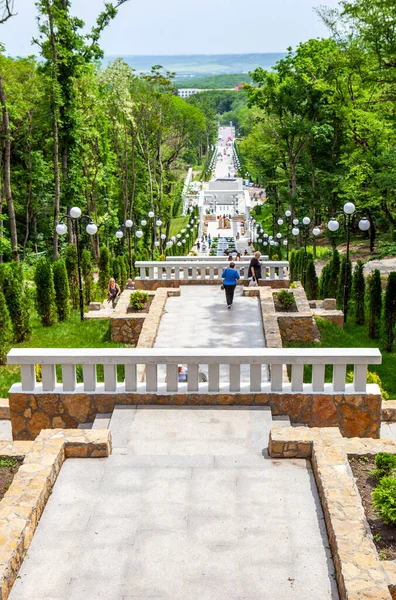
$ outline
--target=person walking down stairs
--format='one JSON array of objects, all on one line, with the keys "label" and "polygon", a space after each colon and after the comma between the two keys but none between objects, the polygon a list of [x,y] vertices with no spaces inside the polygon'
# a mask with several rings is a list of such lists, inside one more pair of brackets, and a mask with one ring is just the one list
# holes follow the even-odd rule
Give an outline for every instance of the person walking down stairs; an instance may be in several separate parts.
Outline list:
[{"label": "person walking down stairs", "polygon": [[233,302],[235,289],[240,276],[238,272],[235,268],[235,263],[230,261],[230,266],[225,269],[222,274],[223,282],[223,286],[225,290],[226,300],[228,309],[230,309]]}]

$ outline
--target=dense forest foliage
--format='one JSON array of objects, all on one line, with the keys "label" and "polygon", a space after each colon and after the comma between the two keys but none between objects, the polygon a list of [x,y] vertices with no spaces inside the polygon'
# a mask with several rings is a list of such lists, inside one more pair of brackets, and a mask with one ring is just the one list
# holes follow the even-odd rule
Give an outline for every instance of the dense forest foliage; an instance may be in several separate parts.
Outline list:
[{"label": "dense forest foliage", "polygon": [[[117,5],[107,4],[88,35],[82,32],[85,23],[70,15],[70,0],[42,0],[36,3],[38,14],[38,33],[35,42],[40,52],[39,59],[6,57],[6,48],[0,48],[0,101],[1,107],[0,134],[2,141],[0,157],[0,261],[28,257],[30,253],[45,252],[56,260],[68,240],[60,240],[55,228],[60,218],[76,204],[99,226],[98,234],[84,240],[85,245],[91,244],[94,257],[98,260],[100,244],[114,237],[116,228],[128,218],[138,224],[151,210],[163,223],[163,231],[169,231],[171,218],[181,215],[181,191],[188,164],[199,165],[215,138],[215,124],[197,107],[186,102],[174,94],[173,75],[154,65],[150,74],[139,76],[119,58],[101,71],[99,60],[103,55],[98,42],[102,31],[117,14],[117,8],[127,0],[119,0]],[[4,21],[12,16],[6,14],[7,4],[2,0],[0,14],[4,10]],[[139,247],[146,248],[146,235],[139,243]]]},{"label": "dense forest foliage", "polygon": [[256,69],[252,75],[255,83],[246,87],[252,114],[250,133],[239,147],[251,174],[265,183],[270,209],[279,216],[289,207],[300,218],[305,212],[317,224],[323,223],[348,200],[365,210],[372,222],[371,233],[375,234],[376,228],[393,232],[396,221],[396,14],[394,0],[342,0],[339,11],[320,10],[320,15],[329,27],[332,35],[327,39],[313,39],[299,45],[296,50],[289,49],[288,55],[278,62],[273,72]]},{"label": "dense forest foliage", "polygon": [[238,74],[227,74],[215,75],[183,77],[178,77],[176,74],[175,83],[175,88],[189,88],[206,89],[210,90],[215,89],[225,89],[229,88],[231,89],[243,84],[252,82],[252,78],[249,74],[243,73]]}]

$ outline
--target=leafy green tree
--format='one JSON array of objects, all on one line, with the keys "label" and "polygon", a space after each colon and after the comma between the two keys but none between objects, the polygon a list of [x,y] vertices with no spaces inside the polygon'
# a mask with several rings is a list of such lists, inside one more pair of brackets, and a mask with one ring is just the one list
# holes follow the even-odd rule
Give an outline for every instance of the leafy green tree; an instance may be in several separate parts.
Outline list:
[{"label": "leafy green tree", "polygon": [[393,345],[395,337],[396,317],[396,272],[391,272],[388,277],[388,279],[385,293],[384,306],[384,323],[385,345],[386,352],[392,352]]},{"label": "leafy green tree", "polygon": [[79,291],[78,268],[78,263],[77,250],[75,244],[68,244],[66,248],[66,254],[65,263],[68,279],[70,295],[73,309],[77,309],[79,305]]},{"label": "leafy green tree", "polygon": [[367,299],[368,321],[368,334],[370,338],[375,339],[379,337],[382,308],[382,289],[380,272],[377,268],[368,278],[367,283]]},{"label": "leafy green tree", "polygon": [[354,304],[355,312],[355,321],[357,325],[363,325],[365,321],[365,280],[363,271],[364,263],[359,260],[355,267],[353,277],[353,286],[352,288]]},{"label": "leafy green tree", "polygon": [[13,338],[13,333],[12,324],[4,295],[0,290],[0,365],[6,364],[6,360],[7,354],[10,349]]},{"label": "leafy green tree", "polygon": [[55,301],[58,318],[59,321],[64,321],[68,318],[70,311],[70,292],[66,267],[64,260],[60,259],[53,264],[53,274],[55,294]]},{"label": "leafy green tree", "polygon": [[55,293],[53,273],[51,264],[47,258],[42,257],[37,261],[34,278],[36,286],[36,308],[41,320],[43,326],[47,327],[53,325],[56,320],[56,314]]}]

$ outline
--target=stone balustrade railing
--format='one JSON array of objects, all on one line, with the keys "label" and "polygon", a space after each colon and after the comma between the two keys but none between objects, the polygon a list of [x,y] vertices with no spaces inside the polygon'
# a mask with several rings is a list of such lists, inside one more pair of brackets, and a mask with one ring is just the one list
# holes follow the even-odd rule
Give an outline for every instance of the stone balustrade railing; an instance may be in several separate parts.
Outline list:
[{"label": "stone balustrade railing", "polygon": [[[19,348],[10,350],[7,364],[19,364],[21,371],[21,383],[12,385],[10,393],[143,393],[184,393],[188,392],[213,393],[231,393],[240,392],[325,394],[327,395],[365,393],[368,364],[381,364],[381,352],[373,348],[277,349],[238,348],[192,349],[185,348],[173,349],[154,348],[148,349],[55,349]],[[185,384],[178,381],[178,364],[188,365],[188,380]],[[283,365],[291,365],[291,383],[283,381]],[[325,365],[333,365],[332,383],[325,383]],[[304,383],[304,368],[307,364],[312,366],[311,383]],[[354,377],[353,383],[346,383],[347,365],[353,365]],[[103,365],[104,383],[97,383],[97,365]],[[124,381],[118,381],[117,365],[124,366]],[[36,382],[37,364],[41,367],[41,382]],[[62,383],[56,382],[57,364],[62,375]],[[82,382],[77,382],[77,365],[83,367],[78,369],[82,376]],[[200,381],[202,371],[207,373],[206,381]]]},{"label": "stone balustrade railing", "polygon": [[[212,262],[220,262],[225,260],[225,256],[210,256],[210,257],[203,255],[199,255],[197,256],[167,256],[165,261],[178,262],[207,262],[208,260]],[[239,262],[248,262],[252,259],[252,255],[248,255],[246,256],[242,255]],[[268,261],[269,257],[267,256],[261,256],[260,262]]]},{"label": "stone balustrade railing", "polygon": [[[143,280],[195,280],[210,280],[221,279],[222,270],[228,267],[230,263],[226,260],[212,260],[211,256],[209,259],[196,263],[188,260],[180,261],[137,261],[134,266],[140,270],[140,279]],[[289,279],[289,261],[262,261],[261,266],[262,280],[272,281]],[[242,279],[247,280],[249,277],[247,261],[235,262],[235,268],[239,273]]]}]

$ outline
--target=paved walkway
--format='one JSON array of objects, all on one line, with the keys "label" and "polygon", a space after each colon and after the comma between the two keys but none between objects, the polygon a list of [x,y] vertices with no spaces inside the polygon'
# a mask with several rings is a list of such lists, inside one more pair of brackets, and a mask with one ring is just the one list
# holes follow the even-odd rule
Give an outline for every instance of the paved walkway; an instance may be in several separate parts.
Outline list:
[{"label": "paved walkway", "polygon": [[[115,451],[108,459],[70,459],[65,463],[55,486],[11,594],[10,600],[233,600],[338,600],[332,561],[318,494],[309,462],[301,460],[269,460],[266,450],[269,430],[273,425],[271,413],[266,407],[240,409],[147,407],[138,409],[124,406],[115,408],[110,424]],[[220,346],[234,347],[263,345],[257,300],[237,296],[235,306],[228,312],[221,290],[215,286],[183,287],[181,298],[169,298],[156,346]]]}]

